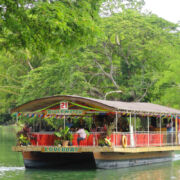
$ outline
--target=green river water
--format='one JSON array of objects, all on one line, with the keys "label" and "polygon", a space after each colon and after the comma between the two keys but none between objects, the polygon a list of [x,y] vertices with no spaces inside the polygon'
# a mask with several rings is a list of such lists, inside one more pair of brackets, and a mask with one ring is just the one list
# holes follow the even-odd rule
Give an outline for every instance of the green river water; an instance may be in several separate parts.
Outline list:
[{"label": "green river water", "polygon": [[80,179],[87,180],[109,180],[113,179],[118,180],[180,180],[180,155],[176,154],[172,162],[143,166],[122,169],[104,170],[78,170],[74,171],[70,170],[39,170],[37,169],[33,170],[25,169],[23,163],[21,153],[13,152],[11,151],[11,147],[16,144],[15,137],[15,126],[5,126],[0,128],[0,179],[5,180],[56,180],[60,179],[67,180],[82,180]]}]

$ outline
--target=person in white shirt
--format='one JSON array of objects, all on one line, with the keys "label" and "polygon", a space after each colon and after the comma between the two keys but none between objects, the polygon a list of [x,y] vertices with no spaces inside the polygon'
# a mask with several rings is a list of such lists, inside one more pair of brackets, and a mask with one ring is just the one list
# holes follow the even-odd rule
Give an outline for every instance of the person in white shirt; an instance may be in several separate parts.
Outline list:
[{"label": "person in white shirt", "polygon": [[86,133],[84,129],[83,129],[81,125],[79,129],[76,133],[78,134],[77,142],[79,146],[80,141],[86,139]]}]

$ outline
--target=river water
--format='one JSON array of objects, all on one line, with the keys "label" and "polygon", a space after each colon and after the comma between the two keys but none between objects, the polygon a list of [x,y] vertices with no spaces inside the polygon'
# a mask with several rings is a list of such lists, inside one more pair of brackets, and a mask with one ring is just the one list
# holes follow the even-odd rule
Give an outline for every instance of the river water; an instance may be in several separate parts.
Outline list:
[{"label": "river water", "polygon": [[122,169],[104,170],[78,170],[74,171],[70,170],[36,170],[38,169],[33,170],[25,169],[23,163],[21,153],[13,152],[11,151],[11,147],[16,144],[15,136],[16,132],[16,127],[12,126],[7,126],[3,127],[0,127],[0,179],[5,180],[52,180],[56,179],[71,180],[113,180],[111,179],[120,180],[180,180],[180,154],[176,154],[172,162],[158,164],[143,166]]}]

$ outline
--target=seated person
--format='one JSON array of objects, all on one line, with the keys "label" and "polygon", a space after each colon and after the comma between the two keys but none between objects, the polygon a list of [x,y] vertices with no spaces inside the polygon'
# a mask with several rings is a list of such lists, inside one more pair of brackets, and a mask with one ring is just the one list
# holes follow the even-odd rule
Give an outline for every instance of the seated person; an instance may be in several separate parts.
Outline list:
[{"label": "seated person", "polygon": [[79,146],[80,141],[86,139],[86,133],[84,129],[84,127],[83,129],[81,125],[79,129],[76,133],[78,134],[77,142]]}]

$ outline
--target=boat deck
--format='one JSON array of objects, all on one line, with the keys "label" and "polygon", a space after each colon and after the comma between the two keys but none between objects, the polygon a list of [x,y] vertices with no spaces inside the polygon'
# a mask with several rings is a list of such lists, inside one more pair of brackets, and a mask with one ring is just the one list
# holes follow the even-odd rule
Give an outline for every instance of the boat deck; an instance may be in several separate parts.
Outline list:
[{"label": "boat deck", "polygon": [[111,147],[106,146],[100,147],[101,146],[87,147],[69,146],[65,147],[59,146],[34,146],[28,145],[30,146],[13,146],[12,149],[13,151],[20,152],[33,152],[52,153],[72,153],[91,152],[110,152],[129,153],[134,153],[151,152],[170,151],[178,151],[180,150],[180,146],[176,146],[152,147],[137,147],[133,148]]}]

